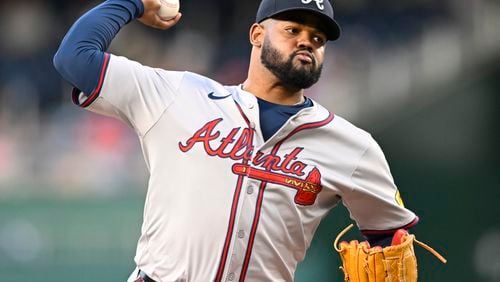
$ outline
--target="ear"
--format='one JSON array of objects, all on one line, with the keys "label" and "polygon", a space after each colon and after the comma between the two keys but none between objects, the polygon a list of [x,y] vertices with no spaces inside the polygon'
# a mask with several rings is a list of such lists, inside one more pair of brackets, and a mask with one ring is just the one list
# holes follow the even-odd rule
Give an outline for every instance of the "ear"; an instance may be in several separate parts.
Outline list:
[{"label": "ear", "polygon": [[261,47],[264,39],[264,32],[265,34],[264,26],[260,24],[256,23],[254,23],[251,27],[249,33],[249,40],[251,44],[255,47]]}]

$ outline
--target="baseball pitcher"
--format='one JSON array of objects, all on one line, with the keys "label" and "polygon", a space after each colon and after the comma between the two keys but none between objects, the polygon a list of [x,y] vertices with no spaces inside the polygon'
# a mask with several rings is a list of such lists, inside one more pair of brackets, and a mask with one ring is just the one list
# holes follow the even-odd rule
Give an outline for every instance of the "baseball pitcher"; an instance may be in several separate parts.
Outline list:
[{"label": "baseball pitcher", "polygon": [[[113,38],[128,23],[136,19],[153,28],[167,29],[179,23],[181,13],[166,21],[157,15],[162,3],[158,0],[107,0],[80,17],[66,34],[54,58],[54,65],[63,78],[74,86],[73,102],[90,111],[116,118],[130,126],[139,137],[149,176],[142,228],[135,257],[136,267],[128,281],[293,281],[297,264],[302,261],[321,220],[341,201],[349,210],[351,217],[372,245],[381,249],[390,245],[396,230],[410,228],[417,223],[418,217],[403,205],[382,151],[371,136],[304,95],[304,90],[319,81],[327,43],[340,37],[340,27],[334,19],[333,8],[328,0],[262,0],[248,35],[252,48],[247,78],[238,85],[223,85],[209,78],[187,71],[173,71],[149,67],[124,57],[106,52]],[[337,247],[342,255],[371,250],[367,242],[364,249],[340,243]],[[364,270],[350,270],[351,261],[342,267],[349,281],[366,281],[346,273],[353,271],[356,275]],[[414,259],[413,248],[393,252]],[[412,260],[404,260],[402,265],[416,272],[416,266]],[[413,235],[406,234],[399,245],[412,241]],[[365,262],[364,257],[355,262]]]}]

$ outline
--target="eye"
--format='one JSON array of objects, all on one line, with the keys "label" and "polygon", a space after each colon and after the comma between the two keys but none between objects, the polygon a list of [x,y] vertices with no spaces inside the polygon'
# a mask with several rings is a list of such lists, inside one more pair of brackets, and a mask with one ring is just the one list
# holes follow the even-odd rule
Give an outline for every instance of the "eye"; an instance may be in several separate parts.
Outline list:
[{"label": "eye", "polygon": [[313,38],[314,42],[319,43],[317,44],[324,45],[326,42],[326,37],[322,35],[314,35]]},{"label": "eye", "polygon": [[295,27],[289,27],[285,28],[285,31],[289,33],[294,35],[299,33],[299,29]]}]

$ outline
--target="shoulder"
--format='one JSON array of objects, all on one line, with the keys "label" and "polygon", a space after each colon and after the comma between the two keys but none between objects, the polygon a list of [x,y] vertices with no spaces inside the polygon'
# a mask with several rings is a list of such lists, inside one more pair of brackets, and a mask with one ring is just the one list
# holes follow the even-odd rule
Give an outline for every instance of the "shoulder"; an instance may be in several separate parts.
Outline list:
[{"label": "shoulder", "polygon": [[218,82],[206,76],[196,73],[188,71],[184,71],[184,82],[187,83],[192,84],[196,84],[201,86],[212,87],[222,87],[222,85]]},{"label": "shoulder", "polygon": [[[205,96],[213,92],[215,93],[227,93],[228,91],[225,86],[218,82],[206,76],[200,74],[187,71],[182,72],[183,76],[179,91],[186,92],[193,94],[198,93]],[[217,95],[223,95],[219,94]]]},{"label": "shoulder", "polygon": [[337,130],[340,133],[349,137],[350,138],[362,141],[364,143],[370,142],[374,139],[370,133],[354,124],[349,121],[341,116],[337,115],[335,117],[335,121],[332,125],[336,131]]},{"label": "shoulder", "polygon": [[329,144],[333,147],[337,148],[341,148],[357,155],[361,155],[369,148],[377,144],[370,133],[354,124],[349,121],[345,118],[329,111],[318,103],[314,101],[315,114],[323,117],[329,115],[333,116],[333,119],[323,127],[323,135],[322,137],[324,144]]},{"label": "shoulder", "polygon": [[337,114],[331,112],[320,104],[313,100],[314,106],[318,115],[324,116],[328,115],[333,115],[333,119],[328,125],[328,127],[332,133],[343,136],[345,138],[351,140],[358,140],[359,142],[367,144],[373,139],[370,133],[347,120],[347,119]]},{"label": "shoulder", "polygon": [[203,75],[187,71],[179,70],[169,70],[151,66],[143,65],[140,63],[123,56],[119,56],[111,54],[108,69],[108,75],[113,72],[120,76],[123,72],[133,74],[138,79],[144,80],[153,79],[159,83],[168,82],[179,87],[197,88],[222,87],[220,83]]}]

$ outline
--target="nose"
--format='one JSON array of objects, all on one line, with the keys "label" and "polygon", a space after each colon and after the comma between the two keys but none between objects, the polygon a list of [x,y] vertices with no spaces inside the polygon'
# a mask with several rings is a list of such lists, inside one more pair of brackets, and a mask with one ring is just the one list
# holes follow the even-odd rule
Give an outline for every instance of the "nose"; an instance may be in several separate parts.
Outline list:
[{"label": "nose", "polygon": [[300,50],[307,50],[310,52],[314,51],[313,50],[313,43],[311,37],[311,35],[307,32],[302,32],[298,38],[297,41],[297,46],[299,49]]}]

